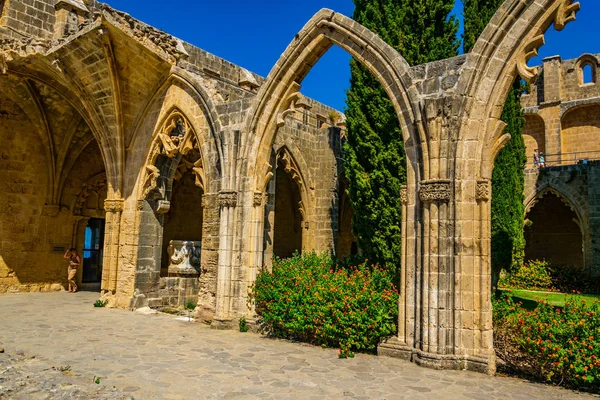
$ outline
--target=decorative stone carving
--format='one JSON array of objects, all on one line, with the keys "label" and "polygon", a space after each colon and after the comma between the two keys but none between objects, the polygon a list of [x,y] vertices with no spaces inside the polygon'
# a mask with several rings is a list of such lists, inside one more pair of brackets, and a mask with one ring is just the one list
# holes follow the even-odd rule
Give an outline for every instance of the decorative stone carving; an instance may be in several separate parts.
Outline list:
[{"label": "decorative stone carving", "polygon": [[104,204],[104,208],[106,212],[113,212],[111,213],[123,212],[124,208],[124,200],[120,199],[113,199],[111,200],[105,200]]},{"label": "decorative stone carving", "polygon": [[170,276],[196,276],[200,275],[200,266],[201,242],[187,241],[171,240],[167,249],[169,256],[169,261],[168,272]]},{"label": "decorative stone carving", "polygon": [[451,198],[451,189],[450,180],[429,180],[425,181],[421,181],[419,187],[419,196],[421,201],[426,202],[449,202]]},{"label": "decorative stone carving", "polygon": [[557,31],[563,30],[566,25],[570,22],[575,21],[577,12],[580,10],[580,2],[574,3],[573,4],[573,0],[563,0],[557,11],[554,22],[554,26]]},{"label": "decorative stone carving", "polygon": [[544,34],[540,34],[534,38],[522,48],[521,52],[521,56],[517,62],[517,67],[519,75],[526,81],[531,84],[533,84],[537,78],[539,71],[539,67],[529,67],[527,64],[530,59],[538,55],[538,50],[545,42]]},{"label": "decorative stone carving", "polygon": [[297,102],[302,100],[304,96],[299,92],[300,86],[298,83],[294,82],[294,87],[290,88],[291,93],[285,100],[282,104],[281,110],[277,116],[277,127],[282,127],[285,123],[285,119],[288,115],[293,114],[296,110],[296,106]]},{"label": "decorative stone carving", "polygon": [[277,155],[277,161],[283,163],[284,169],[286,173],[290,174],[291,178],[302,188],[304,187],[304,183],[297,164],[293,158],[287,147],[282,147],[279,151]]},{"label": "decorative stone carving", "polygon": [[400,199],[402,204],[405,205],[408,203],[408,198],[407,185],[406,187],[405,185],[401,187],[400,194]]},{"label": "decorative stone carving", "polygon": [[482,179],[477,181],[476,188],[476,200],[481,201],[489,201],[491,198],[491,181],[488,179]]},{"label": "decorative stone carving", "polygon": [[233,191],[224,191],[219,193],[219,203],[221,207],[236,207],[237,205],[237,199],[238,197],[237,192]]},{"label": "decorative stone carving", "polygon": [[85,183],[77,196],[75,201],[73,205],[73,214],[77,216],[82,215],[82,212],[85,207],[87,200],[90,195],[94,193],[97,195],[101,192],[105,190],[107,186],[107,179],[105,174],[102,174]]},{"label": "decorative stone carving", "polygon": [[137,203],[137,210],[142,211],[144,208],[144,206],[146,202],[146,200],[138,200]]},{"label": "decorative stone carving", "polygon": [[267,193],[259,192],[254,192],[253,202],[254,206],[261,206],[266,204],[267,202]]},{"label": "decorative stone carving", "polygon": [[146,178],[144,179],[142,197],[145,198],[154,190],[157,188],[157,182],[159,175],[160,177],[160,172],[158,168],[154,165],[146,165]]},{"label": "decorative stone carving", "polygon": [[174,113],[167,121],[161,130],[157,137],[160,144],[162,146],[161,153],[170,158],[174,157],[180,153],[184,155],[188,154],[196,145],[193,130],[185,118],[178,113]]},{"label": "decorative stone carving", "polygon": [[161,214],[165,214],[169,212],[170,210],[170,201],[164,200],[158,200],[157,202],[156,209],[156,213]]}]

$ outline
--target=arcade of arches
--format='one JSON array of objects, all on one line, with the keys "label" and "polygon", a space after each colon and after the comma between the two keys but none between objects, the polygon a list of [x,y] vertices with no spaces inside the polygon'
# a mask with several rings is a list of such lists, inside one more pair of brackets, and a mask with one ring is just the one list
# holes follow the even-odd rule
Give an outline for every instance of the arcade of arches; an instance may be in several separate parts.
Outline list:
[{"label": "arcade of arches", "polygon": [[[2,88],[0,123],[2,146],[0,164],[1,194],[0,290],[58,290],[65,281],[64,248],[72,246],[101,260],[101,294],[112,307],[134,308],[197,301],[197,317],[218,327],[234,327],[241,316],[254,316],[247,297],[258,270],[275,255],[301,250],[352,252],[352,240],[348,232],[349,212],[340,193],[340,132],[344,123],[327,123],[323,117],[337,112],[300,94],[300,83],[316,62],[333,44],[341,47],[369,69],[385,87],[397,113],[404,137],[407,159],[407,185],[399,195],[403,203],[402,250],[398,334],[380,345],[378,353],[406,358],[424,366],[494,372],[490,269],[490,179],[495,157],[510,137],[499,117],[507,92],[518,75],[533,83],[540,71],[526,64],[542,41],[539,36],[552,25],[559,30],[574,19],[580,5],[569,0],[506,0],[469,54],[411,68],[401,55],[368,30],[343,15],[325,9],[318,12],[296,36],[265,79],[97,2],[43,0],[26,9],[27,19],[8,1],[0,18]],[[27,23],[42,20],[42,27]]]}]

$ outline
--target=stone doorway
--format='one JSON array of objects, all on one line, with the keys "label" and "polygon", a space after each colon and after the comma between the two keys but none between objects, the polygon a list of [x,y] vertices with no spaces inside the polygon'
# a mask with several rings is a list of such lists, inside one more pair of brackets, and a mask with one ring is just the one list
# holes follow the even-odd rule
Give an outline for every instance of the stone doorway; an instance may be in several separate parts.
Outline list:
[{"label": "stone doorway", "polygon": [[102,279],[103,251],[104,247],[104,240],[105,220],[98,218],[92,218],[88,221],[85,233],[83,251],[83,258],[82,281],[83,284],[99,284]]},{"label": "stone doorway", "polygon": [[279,161],[275,176],[275,206],[273,234],[273,254],[278,257],[283,258],[291,257],[296,252],[302,252],[302,236],[303,220],[301,210],[301,200],[299,188],[290,174],[286,172],[284,164]]}]

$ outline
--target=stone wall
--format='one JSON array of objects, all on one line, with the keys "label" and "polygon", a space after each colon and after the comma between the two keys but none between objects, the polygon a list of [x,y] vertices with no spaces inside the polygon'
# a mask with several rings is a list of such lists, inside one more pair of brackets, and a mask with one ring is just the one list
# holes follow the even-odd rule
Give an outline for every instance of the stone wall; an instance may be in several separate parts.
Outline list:
[{"label": "stone wall", "polygon": [[[577,59],[563,60],[558,56],[544,59],[538,80],[531,85],[530,93],[521,97],[526,116],[526,123],[524,131],[528,157],[531,165],[533,152],[536,147],[546,154],[548,163],[554,165],[571,164],[581,159],[600,159],[600,122],[598,118],[600,99],[600,86],[596,79],[599,62],[598,55],[585,54]],[[592,78],[590,82],[584,83],[583,67],[590,67]],[[544,130],[544,138],[539,134]]]}]

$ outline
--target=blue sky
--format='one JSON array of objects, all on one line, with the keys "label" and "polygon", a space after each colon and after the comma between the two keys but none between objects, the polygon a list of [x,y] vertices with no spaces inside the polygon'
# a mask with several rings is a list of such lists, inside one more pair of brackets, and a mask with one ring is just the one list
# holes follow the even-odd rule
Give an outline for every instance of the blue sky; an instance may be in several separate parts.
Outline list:
[{"label": "blue sky", "polygon": [[[105,0],[113,7],[126,12],[143,21],[168,32],[207,51],[266,77],[271,68],[296,34],[315,12],[322,8],[329,8],[351,17],[354,8],[351,0],[312,0],[290,1],[257,0],[253,1],[243,0],[213,1],[155,0],[134,1],[130,0]],[[560,33],[551,27],[546,35],[546,44],[540,50],[540,56],[529,64],[540,63],[543,57],[560,54],[564,59],[575,58],[584,53],[600,53],[600,0],[579,0],[582,8],[576,21],[570,24]],[[303,83],[302,93],[340,110],[344,108],[345,90],[349,84],[349,55],[335,46],[315,66]],[[459,0],[454,11],[460,15],[462,7]]]}]

